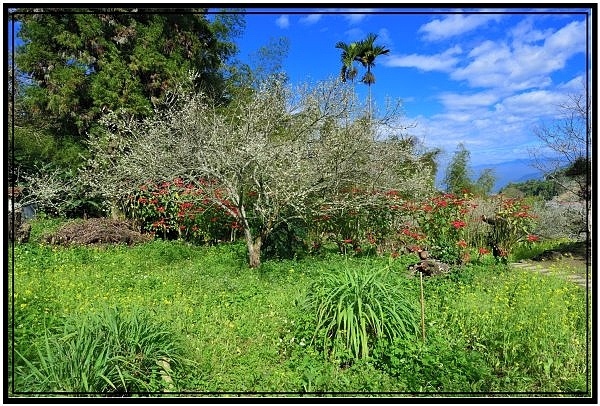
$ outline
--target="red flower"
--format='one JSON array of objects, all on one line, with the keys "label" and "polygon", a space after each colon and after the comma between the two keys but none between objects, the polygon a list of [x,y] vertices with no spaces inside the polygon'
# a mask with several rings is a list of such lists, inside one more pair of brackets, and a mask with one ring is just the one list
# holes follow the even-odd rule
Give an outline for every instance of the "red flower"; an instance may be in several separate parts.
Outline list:
[{"label": "red flower", "polygon": [[144,204],[148,202],[148,199],[143,197],[140,197],[138,200],[138,201],[140,204]]},{"label": "red flower", "polygon": [[454,228],[458,229],[462,228],[466,226],[466,223],[464,221],[456,220],[454,221],[452,221],[451,224]]},{"label": "red flower", "polygon": [[165,208],[161,206],[157,208],[157,210],[159,213],[163,213],[165,212]]},{"label": "red flower", "polygon": [[467,243],[463,240],[461,238],[461,240],[457,242],[457,245],[461,248],[465,248],[467,247]]},{"label": "red flower", "polygon": [[539,241],[539,237],[535,235],[530,234],[529,236],[528,234],[527,241],[532,242],[534,242]]},{"label": "red flower", "polygon": [[438,200],[436,203],[438,207],[447,207],[448,203],[447,201],[443,200]]},{"label": "red flower", "polygon": [[428,212],[429,212],[433,211],[433,207],[431,205],[427,204],[424,206],[423,207],[423,211]]},{"label": "red flower", "polygon": [[479,247],[479,251],[478,249],[480,255],[482,255],[489,254],[490,252],[489,250],[483,247],[481,247],[480,249]]},{"label": "red flower", "polygon": [[351,239],[344,239],[343,242],[347,244],[351,244],[353,240]]}]

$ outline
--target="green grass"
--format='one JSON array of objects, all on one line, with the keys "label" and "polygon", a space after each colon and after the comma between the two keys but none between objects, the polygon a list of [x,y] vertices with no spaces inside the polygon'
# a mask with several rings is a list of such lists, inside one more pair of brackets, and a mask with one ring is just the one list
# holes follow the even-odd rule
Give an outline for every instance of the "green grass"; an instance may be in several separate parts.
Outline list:
[{"label": "green grass", "polygon": [[[180,242],[155,241],[138,246],[90,247],[61,248],[41,245],[34,239],[31,243],[15,246],[14,275],[9,271],[9,321],[14,315],[14,330],[9,324],[9,334],[15,333],[9,345],[39,369],[47,354],[46,343],[66,339],[74,321],[100,317],[107,308],[118,308],[124,314],[145,314],[147,325],[162,326],[169,331],[186,361],[174,372],[173,379],[178,392],[346,392],[419,391],[434,395],[441,391],[490,392],[586,391],[586,308],[583,290],[563,279],[512,270],[493,264],[464,267],[445,277],[426,278],[424,286],[426,333],[426,342],[398,339],[389,347],[373,347],[369,357],[346,366],[328,357],[310,342],[312,316],[301,307],[314,283],[337,269],[356,271],[389,269],[405,286],[415,308],[419,308],[419,280],[406,277],[406,267],[416,259],[403,256],[391,261],[387,258],[326,256],[294,260],[267,261],[257,270],[247,268],[243,244],[226,244],[214,247],[198,247]],[[15,394],[32,392],[31,376],[36,370],[17,355],[13,364],[9,355],[9,387]],[[156,385],[156,379],[139,385]]]}]

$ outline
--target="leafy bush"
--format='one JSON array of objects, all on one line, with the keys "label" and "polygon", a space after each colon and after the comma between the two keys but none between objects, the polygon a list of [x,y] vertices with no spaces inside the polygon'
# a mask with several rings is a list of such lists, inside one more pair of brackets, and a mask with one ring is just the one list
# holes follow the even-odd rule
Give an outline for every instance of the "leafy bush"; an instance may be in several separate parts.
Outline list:
[{"label": "leafy bush", "polygon": [[237,210],[228,199],[221,199],[222,206],[215,205],[208,195],[210,193],[220,194],[219,189],[214,190],[214,184],[207,179],[198,179],[197,182],[184,183],[182,179],[177,178],[172,181],[154,183],[150,182],[141,186],[136,194],[130,195],[124,205],[124,211],[128,217],[135,219],[140,222],[143,230],[154,233],[165,239],[179,238],[203,243],[221,241],[233,239],[236,230],[241,229],[240,225],[225,211],[224,206],[232,210]]},{"label": "leafy bush", "polygon": [[340,270],[334,269],[315,281],[310,288],[306,300],[307,312],[315,316],[315,325],[311,342],[324,352],[335,358],[343,360],[367,358],[373,345],[379,340],[386,339],[390,340],[400,337],[412,336],[418,331],[417,312],[410,297],[404,290],[401,279],[393,277],[389,268],[375,269],[365,265],[361,267],[344,267]]},{"label": "leafy bush", "polygon": [[494,221],[490,238],[490,245],[501,251],[501,256],[508,257],[513,249],[520,243],[536,241],[538,237],[531,233],[535,223],[536,216],[530,212],[531,207],[525,199],[504,198],[501,194],[496,203],[497,204]]},{"label": "leafy bush", "polygon": [[92,314],[88,317],[73,317],[66,320],[62,329],[56,329],[45,336],[44,345],[37,349],[38,359],[27,359],[18,352],[24,364],[19,366],[14,370],[22,377],[24,385],[29,391],[40,392],[59,392],[124,394],[138,392],[149,392],[175,389],[174,372],[186,364],[182,348],[177,336],[165,326],[155,321],[146,313],[139,311],[124,314],[116,309],[106,309],[103,313]]},{"label": "leafy bush", "polygon": [[308,227],[304,220],[300,219],[295,219],[287,222],[283,222],[276,226],[272,232],[266,238],[261,248],[262,254],[265,258],[294,259],[303,257],[307,251],[307,245],[305,241]]}]

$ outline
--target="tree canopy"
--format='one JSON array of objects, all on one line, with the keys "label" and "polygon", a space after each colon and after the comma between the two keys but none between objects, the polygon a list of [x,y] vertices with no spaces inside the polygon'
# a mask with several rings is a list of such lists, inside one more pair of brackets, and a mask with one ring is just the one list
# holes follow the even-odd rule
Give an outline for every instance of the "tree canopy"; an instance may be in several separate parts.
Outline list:
[{"label": "tree canopy", "polygon": [[489,194],[493,189],[496,179],[493,170],[488,168],[484,169],[480,174],[478,178],[474,183],[472,180],[472,170],[469,165],[470,157],[470,153],[466,148],[463,143],[460,143],[457,148],[445,174],[444,182],[447,192],[452,193],[460,194],[466,191],[478,194],[485,195]]},{"label": "tree canopy", "polygon": [[14,19],[21,23],[18,35],[25,43],[16,49],[15,61],[18,72],[24,79],[23,104],[29,116],[40,116],[51,123],[56,134],[84,135],[102,114],[109,110],[124,109],[136,116],[146,116],[152,113],[154,105],[178,82],[192,70],[199,73],[193,86],[217,99],[226,97],[227,74],[224,69],[226,62],[238,51],[232,39],[244,26],[242,14],[217,14],[209,21],[207,9],[107,8],[84,9],[80,8],[59,9],[55,8],[22,8],[15,11]]},{"label": "tree canopy", "polygon": [[[414,155],[414,143],[391,137],[384,143],[373,140],[371,132],[364,129],[370,124],[364,120],[351,88],[338,81],[291,88],[276,79],[267,82],[248,98],[238,98],[222,109],[201,93],[177,96],[178,101],[154,116],[134,121],[113,114],[106,117],[107,135],[92,141],[93,156],[88,173],[90,188],[115,201],[124,200],[147,181],[162,181],[178,177],[184,181],[215,189],[207,198],[224,210],[241,225],[248,249],[250,266],[259,266],[261,246],[278,225],[293,219],[308,218],[315,208],[325,203],[355,208],[356,203],[343,191],[355,188],[371,191],[393,188],[409,195],[425,193],[431,173],[429,165]],[[407,163],[415,169],[409,175],[403,169]]]}]

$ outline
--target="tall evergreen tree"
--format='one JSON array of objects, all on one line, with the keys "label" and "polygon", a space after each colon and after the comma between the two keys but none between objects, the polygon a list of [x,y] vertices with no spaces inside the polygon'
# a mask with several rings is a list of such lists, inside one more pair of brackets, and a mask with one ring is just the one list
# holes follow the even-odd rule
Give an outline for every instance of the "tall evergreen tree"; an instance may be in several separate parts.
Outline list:
[{"label": "tall evergreen tree", "polygon": [[18,35],[25,43],[16,50],[15,61],[18,69],[25,74],[24,104],[31,115],[42,115],[46,121],[52,123],[56,134],[84,135],[105,111],[122,108],[137,116],[150,115],[154,105],[170,89],[192,70],[199,73],[194,85],[218,98],[223,95],[226,81],[225,65],[237,49],[231,38],[243,27],[243,16],[239,14],[216,15],[210,22],[206,9],[136,9],[106,8],[84,9],[79,8],[59,9],[54,8],[34,9],[16,9],[14,17],[21,25]]},{"label": "tall evergreen tree", "polygon": [[460,143],[457,148],[445,174],[444,183],[446,186],[446,191],[450,193],[460,193],[464,190],[471,190],[473,186],[470,177],[471,173],[469,168],[470,152],[465,147],[463,143]]}]

